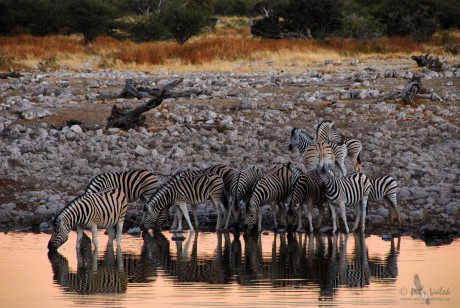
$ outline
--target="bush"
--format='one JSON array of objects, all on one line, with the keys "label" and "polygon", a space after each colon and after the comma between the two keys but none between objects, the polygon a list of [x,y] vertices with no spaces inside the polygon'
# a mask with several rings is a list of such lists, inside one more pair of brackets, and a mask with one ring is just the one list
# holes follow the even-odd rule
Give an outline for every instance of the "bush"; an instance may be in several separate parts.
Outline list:
[{"label": "bush", "polygon": [[202,31],[206,26],[210,26],[209,12],[200,8],[199,6],[193,6],[178,0],[174,0],[167,3],[161,13],[163,24],[165,25],[175,41],[182,45],[190,38],[202,32]]},{"label": "bush", "polygon": [[348,38],[359,39],[369,39],[378,38],[383,36],[383,27],[378,20],[373,17],[369,15],[365,16],[361,16],[356,14],[351,14],[343,17],[342,22],[342,28],[339,33],[340,35]]}]

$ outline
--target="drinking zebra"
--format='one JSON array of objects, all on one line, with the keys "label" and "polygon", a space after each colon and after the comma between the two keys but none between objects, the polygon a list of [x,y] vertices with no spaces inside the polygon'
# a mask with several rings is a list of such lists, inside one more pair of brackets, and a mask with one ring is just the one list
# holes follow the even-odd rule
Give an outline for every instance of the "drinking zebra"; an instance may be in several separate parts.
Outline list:
[{"label": "drinking zebra", "polygon": [[106,228],[108,233],[110,243],[114,238],[114,231],[112,227],[116,225],[116,235],[117,245],[121,244],[122,229],[127,208],[127,200],[123,191],[113,188],[109,188],[96,193],[82,195],[76,198],[65,207],[61,211],[54,220],[53,225],[53,232],[48,244],[49,251],[55,251],[68,240],[68,234],[72,228],[77,227],[77,242],[76,247],[79,248],[83,235],[83,231],[85,227],[90,228],[92,233],[92,241],[96,249],[98,249],[97,228]]},{"label": "drinking zebra", "polygon": [[[302,227],[302,212],[306,212],[309,223],[309,229],[310,233],[313,232],[312,219],[312,213],[313,206],[317,206],[320,212],[316,226],[318,230],[321,225],[323,214],[327,209],[324,205],[327,199],[323,189],[320,176],[317,169],[307,173],[299,175],[294,183],[292,188],[291,199],[288,208],[287,217],[288,225],[293,226],[297,224],[297,228],[296,231],[301,231]],[[307,205],[303,208],[304,203]]]},{"label": "drinking zebra", "polygon": [[261,177],[257,182],[252,192],[246,207],[246,222],[249,233],[257,222],[258,224],[258,231],[262,230],[261,224],[262,216],[261,207],[266,203],[270,203],[274,222],[275,229],[278,228],[276,217],[276,205],[278,204],[281,210],[281,217],[283,226],[285,226],[285,207],[283,203],[289,195],[296,176],[298,176],[300,172],[291,166],[291,162],[268,174]]},{"label": "drinking zebra", "polygon": [[[341,143],[341,138],[334,129],[335,121],[325,120],[319,124],[315,125],[316,133],[316,138],[317,142],[325,142],[334,143],[338,144]],[[362,147],[362,143],[358,139],[350,138],[346,138],[343,143],[346,145],[347,155],[351,161],[355,172],[361,172],[362,168],[361,159]]]},{"label": "drinking zebra", "polygon": [[299,128],[293,128],[291,132],[290,143],[288,147],[291,152],[296,148],[299,150],[300,154],[304,156],[304,163],[308,171],[315,168],[322,167],[323,163],[336,164],[342,175],[346,174],[345,162],[344,162],[347,151],[345,144],[340,145],[332,142],[315,142],[313,138]]},{"label": "drinking zebra", "polygon": [[[223,164],[218,164],[208,168],[200,170],[189,170],[183,171],[178,174],[181,176],[195,176],[203,174],[214,174],[219,175],[222,179],[224,183],[224,187],[222,192],[221,201],[223,206],[224,214],[223,221],[226,222],[228,214],[230,194],[231,188],[231,184],[235,173],[235,169],[229,167]],[[182,222],[182,215],[181,211],[176,211],[176,214],[171,229],[175,229],[178,223],[181,224]],[[195,227],[198,228],[198,221],[196,213],[196,209],[197,205],[193,205],[192,210],[195,220]]]},{"label": "drinking zebra", "polygon": [[[231,184],[231,190],[229,202],[229,213],[234,212],[235,222],[237,226],[239,224],[240,210],[240,202],[246,204],[254,187],[256,183],[263,175],[263,173],[260,168],[254,165],[249,165],[234,174]],[[228,229],[231,214],[228,214],[225,223],[225,229]]]},{"label": "drinking zebra", "polygon": [[[145,215],[143,224],[145,228],[155,227],[160,228],[163,223],[167,218],[169,209],[173,204],[179,207],[186,219],[191,232],[194,230],[189,217],[186,204],[196,205],[210,199],[215,207],[217,214],[217,223],[216,230],[221,229],[221,218],[219,204],[224,185],[222,178],[214,174],[203,174],[195,176],[181,176],[180,173],[173,177],[159,188],[144,206]],[[180,222],[178,230],[182,230],[182,225]]]},{"label": "drinking zebra", "polygon": [[85,193],[95,193],[107,188],[113,187],[123,191],[127,199],[128,204],[141,198],[145,203],[160,185],[158,177],[150,171],[146,170],[128,170],[130,171],[113,172],[105,173],[95,176],[86,187]]},{"label": "drinking zebra", "polygon": [[321,180],[325,185],[325,192],[330,204],[329,203],[332,214],[333,226],[333,232],[335,233],[337,229],[336,206],[340,207],[342,218],[345,225],[346,233],[349,233],[349,230],[346,217],[346,210],[345,206],[352,206],[360,202],[361,204],[357,206],[358,211],[354,226],[352,230],[353,232],[357,229],[360,217],[362,216],[361,232],[364,232],[365,228],[365,220],[367,204],[371,187],[370,181],[363,173],[354,173],[341,178],[336,178],[332,170],[328,166],[324,166],[320,171]]}]

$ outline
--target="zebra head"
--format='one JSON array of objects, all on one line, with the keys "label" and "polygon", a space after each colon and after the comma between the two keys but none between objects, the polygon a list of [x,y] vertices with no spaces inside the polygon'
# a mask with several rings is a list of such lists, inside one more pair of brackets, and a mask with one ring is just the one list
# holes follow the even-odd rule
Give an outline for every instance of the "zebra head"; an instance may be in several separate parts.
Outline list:
[{"label": "zebra head", "polygon": [[331,181],[334,176],[334,173],[330,164],[324,164],[319,170],[319,174],[322,186],[323,185],[325,185]]},{"label": "zebra head", "polygon": [[68,235],[70,231],[70,229],[62,218],[61,216],[57,216],[55,220],[53,222],[53,229],[51,237],[49,241],[48,246],[49,251],[55,251],[61,246],[68,240]]},{"label": "zebra head", "polygon": [[145,229],[153,228],[154,229],[159,230],[168,217],[167,212],[169,207],[165,207],[164,210],[156,211],[153,208],[153,206],[146,206],[148,205],[144,206],[144,214],[143,221],[141,225]]},{"label": "zebra head", "polygon": [[300,142],[300,137],[301,129],[299,128],[293,128],[291,132],[290,143],[288,147],[289,150],[293,152],[294,148],[299,146]]},{"label": "zebra head", "polygon": [[297,203],[294,207],[290,206],[286,214],[287,223],[288,229],[295,228],[295,227],[298,223],[298,212],[299,206]]}]

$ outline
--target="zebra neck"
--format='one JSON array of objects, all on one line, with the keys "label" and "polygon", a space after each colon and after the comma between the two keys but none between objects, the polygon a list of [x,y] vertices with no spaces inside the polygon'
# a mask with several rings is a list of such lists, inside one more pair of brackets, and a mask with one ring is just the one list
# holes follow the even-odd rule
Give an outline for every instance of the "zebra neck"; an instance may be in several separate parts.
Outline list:
[{"label": "zebra neck", "polygon": [[305,133],[301,132],[300,135],[300,141],[298,145],[299,151],[302,153],[304,153],[307,147],[311,145],[313,143],[313,139]]},{"label": "zebra neck", "polygon": [[340,190],[339,183],[338,179],[329,177],[327,181],[326,182],[326,196],[331,199],[336,199],[339,195]]}]

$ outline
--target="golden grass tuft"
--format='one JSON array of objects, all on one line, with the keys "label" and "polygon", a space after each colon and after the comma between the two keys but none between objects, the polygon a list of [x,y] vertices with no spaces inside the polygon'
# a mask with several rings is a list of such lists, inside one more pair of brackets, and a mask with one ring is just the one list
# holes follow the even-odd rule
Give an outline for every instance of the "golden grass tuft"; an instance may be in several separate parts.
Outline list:
[{"label": "golden grass tuft", "polygon": [[[155,42],[137,43],[127,40],[119,40],[104,36],[98,37],[94,43],[86,46],[82,43],[82,37],[78,35],[62,36],[35,37],[30,35],[22,35],[11,37],[0,37],[0,70],[25,67],[36,68],[41,63],[48,63],[52,58],[56,67],[66,67],[70,69],[79,69],[83,67],[151,70],[162,68],[175,71],[208,70],[212,71],[256,69],[261,63],[274,62],[280,67],[284,65],[300,65],[323,61],[327,59],[334,60],[369,57],[408,56],[415,53],[423,53],[429,51],[433,53],[442,52],[442,47],[422,45],[409,38],[398,37],[369,40],[356,40],[335,38],[322,41],[292,40],[273,40],[253,38],[248,27],[229,27],[219,26],[215,30],[193,38],[183,46],[173,42]],[[445,38],[446,34],[440,36]]]}]

